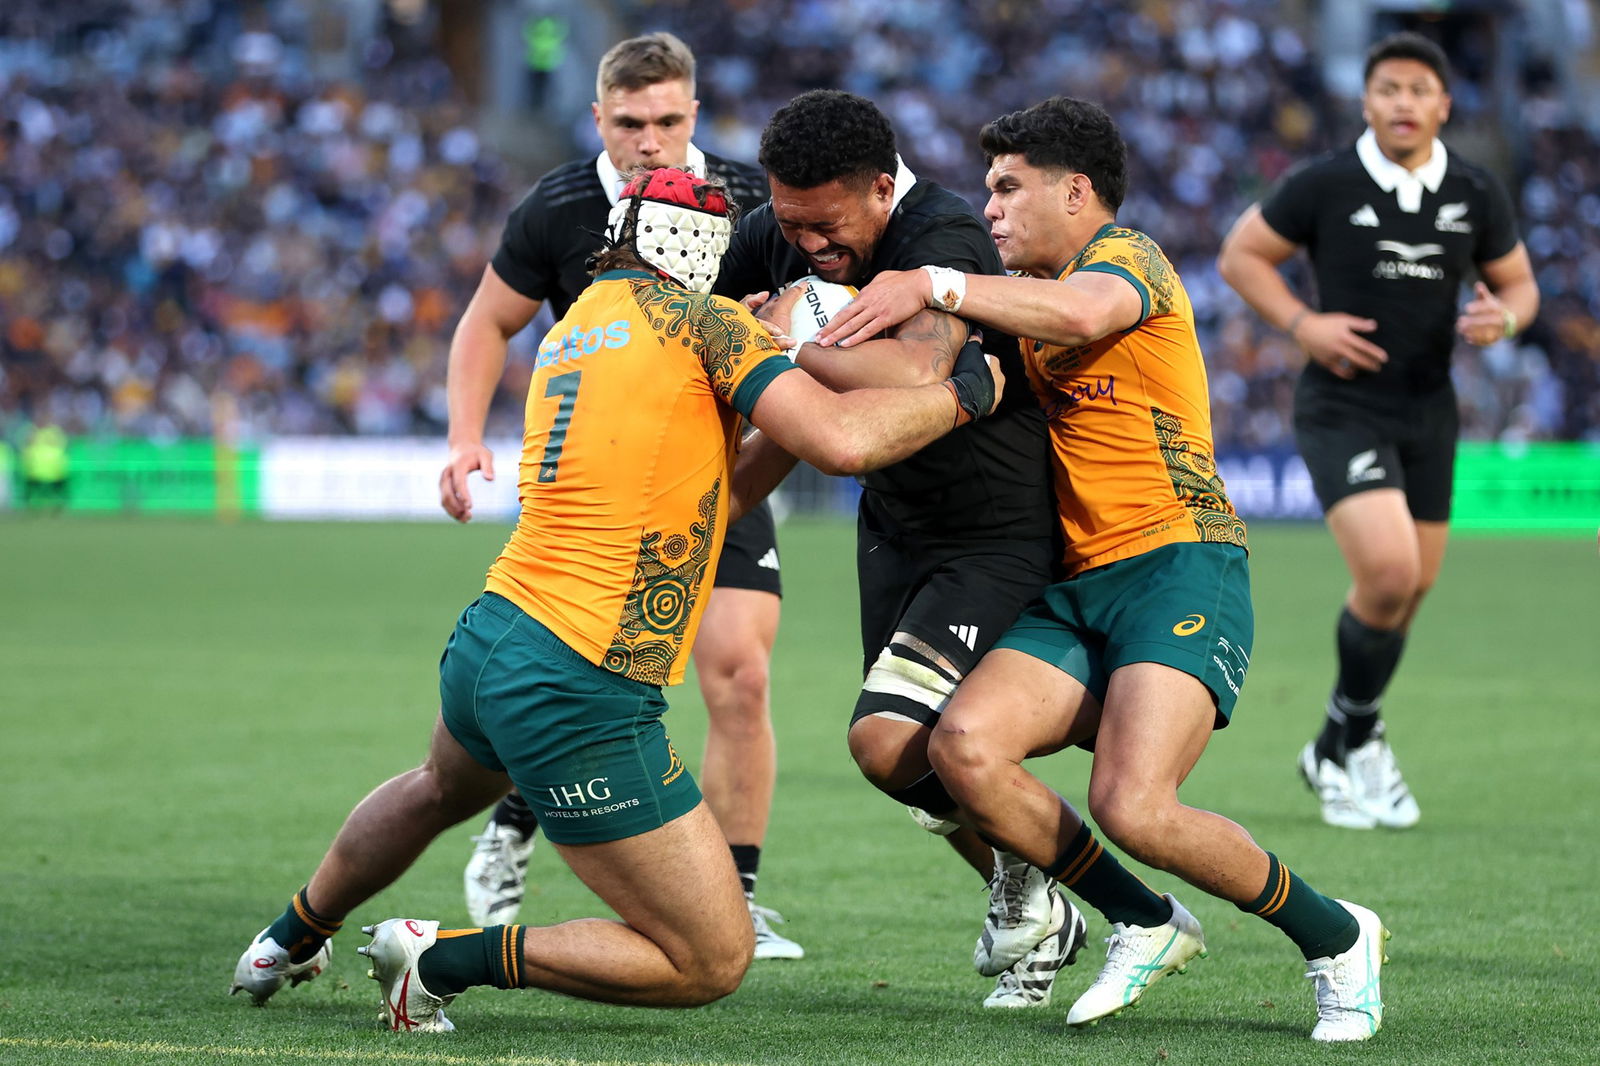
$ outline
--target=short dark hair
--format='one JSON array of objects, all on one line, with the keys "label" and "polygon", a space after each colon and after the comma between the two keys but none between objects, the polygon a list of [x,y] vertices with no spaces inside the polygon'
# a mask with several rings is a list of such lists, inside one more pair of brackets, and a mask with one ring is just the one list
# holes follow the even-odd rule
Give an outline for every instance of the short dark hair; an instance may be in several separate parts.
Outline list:
[{"label": "short dark hair", "polygon": [[1127,186],[1127,148],[1117,126],[1105,110],[1093,102],[1057,95],[1026,109],[1016,111],[989,122],[982,129],[978,140],[989,165],[997,155],[1018,154],[1032,167],[1080,172],[1088,177],[1100,201],[1115,215],[1125,198]]},{"label": "short dark hair", "polygon": [[1363,74],[1363,84],[1369,81],[1376,66],[1383,61],[1394,59],[1405,59],[1419,61],[1434,71],[1447,92],[1450,82],[1448,61],[1441,47],[1434,41],[1416,32],[1402,31],[1384,38],[1375,43],[1367,53]]},{"label": "short dark hair", "polygon": [[882,172],[893,176],[898,171],[894,132],[887,118],[875,104],[861,96],[837,90],[814,90],[799,94],[775,113],[762,133],[758,160],[770,175],[783,184],[807,190],[842,178],[850,185],[867,185]]}]

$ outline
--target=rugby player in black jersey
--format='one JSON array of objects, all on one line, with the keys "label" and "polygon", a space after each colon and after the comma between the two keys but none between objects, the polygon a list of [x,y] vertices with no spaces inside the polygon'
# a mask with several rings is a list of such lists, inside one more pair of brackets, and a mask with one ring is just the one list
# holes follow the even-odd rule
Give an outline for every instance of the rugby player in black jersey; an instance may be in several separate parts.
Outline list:
[{"label": "rugby player in black jersey", "polygon": [[[1300,752],[1300,772],[1319,797],[1325,822],[1347,828],[1410,827],[1421,817],[1387,742],[1379,708],[1421,600],[1438,576],[1447,540],[1458,414],[1448,366],[1457,339],[1480,346],[1511,338],[1531,322],[1540,304],[1536,283],[1505,192],[1489,173],[1446,148],[1437,135],[1450,113],[1447,61],[1437,45],[1418,34],[1400,33],[1378,42],[1366,57],[1362,113],[1368,127],[1353,147],[1322,157],[1289,174],[1264,201],[1238,219],[1217,260],[1222,276],[1267,322],[1288,332],[1309,356],[1295,393],[1294,425],[1297,443],[1353,581],[1337,621],[1338,672],[1321,733]],[[1316,308],[1292,292],[1277,269],[1303,247],[1309,255],[1319,293]],[[1461,290],[1476,274],[1472,295],[1459,307]]]},{"label": "rugby player in black jersey", "polygon": [[[864,681],[848,730],[851,753],[868,781],[909,808],[922,826],[947,838],[965,860],[991,881],[990,912],[973,958],[977,970],[998,980],[986,1007],[1028,1007],[1048,1005],[1055,974],[1083,942],[1083,919],[1050,879],[1021,859],[993,849],[957,821],[960,812],[928,762],[927,742],[951,693],[1029,601],[1049,582],[1058,556],[1044,417],[1027,384],[1014,339],[991,331],[982,340],[1006,373],[1005,392],[995,415],[950,434],[904,461],[864,476],[858,518],[858,574]],[[881,111],[868,100],[842,91],[817,90],[801,94],[778,111],[763,132],[760,153],[772,194],[769,202],[740,220],[715,290],[736,299],[775,291],[807,274],[860,287],[884,270],[929,270],[936,292],[968,275],[1005,273],[986,223],[966,200],[913,174],[896,152],[894,131]],[[800,366],[836,389],[913,384],[946,376],[970,328],[955,315],[930,307],[885,336],[847,349],[804,344],[793,352]],[[783,461],[759,435],[746,446],[745,462]]]},{"label": "rugby player in black jersey", "polygon": [[[501,242],[453,336],[449,369],[449,460],[441,475],[441,504],[457,520],[470,520],[472,508],[468,477],[475,470],[492,479],[494,459],[482,439],[489,406],[505,368],[508,339],[526,327],[546,301],[559,321],[589,282],[588,261],[597,248],[627,173],[639,166],[682,166],[722,183],[744,211],[764,201],[768,192],[761,169],[703,152],[692,143],[697,113],[694,55],[682,41],[667,32],[623,40],[600,60],[593,114],[604,149],[597,157],[574,160],[545,174],[510,214]],[[802,958],[803,948],[771,928],[782,917],[753,901],[776,775],[775,742],[770,718],[769,663],[779,623],[781,586],[773,514],[765,502],[729,529],[693,655],[710,725],[699,783],[728,840],[747,893],[756,934],[755,958]],[[495,808],[464,875],[468,909],[474,922],[500,925],[514,920],[523,895],[525,872],[537,822],[516,792]]]}]

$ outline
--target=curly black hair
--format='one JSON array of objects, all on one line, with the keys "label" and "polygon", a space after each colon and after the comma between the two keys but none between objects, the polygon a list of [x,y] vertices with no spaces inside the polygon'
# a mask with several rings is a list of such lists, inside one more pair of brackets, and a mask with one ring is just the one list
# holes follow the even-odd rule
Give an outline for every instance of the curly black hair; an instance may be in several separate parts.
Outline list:
[{"label": "curly black hair", "polygon": [[1419,61],[1432,69],[1447,92],[1449,87],[1449,64],[1441,47],[1431,39],[1415,32],[1403,31],[1388,36],[1375,43],[1367,54],[1363,74],[1363,83],[1369,81],[1376,66],[1381,62],[1391,59],[1407,59]]},{"label": "curly black hair", "polygon": [[1127,152],[1125,143],[1110,115],[1096,103],[1057,95],[1031,107],[996,118],[981,129],[979,140],[988,164],[1001,154],[1020,154],[1030,166],[1076,172],[1087,175],[1100,201],[1115,215],[1125,198],[1127,185]]},{"label": "curly black hair", "polygon": [[886,116],[874,103],[862,97],[838,90],[812,90],[795,97],[774,114],[762,135],[758,161],[779,183],[806,190],[843,178],[850,185],[868,184],[880,174],[895,175],[897,168],[895,136]]}]

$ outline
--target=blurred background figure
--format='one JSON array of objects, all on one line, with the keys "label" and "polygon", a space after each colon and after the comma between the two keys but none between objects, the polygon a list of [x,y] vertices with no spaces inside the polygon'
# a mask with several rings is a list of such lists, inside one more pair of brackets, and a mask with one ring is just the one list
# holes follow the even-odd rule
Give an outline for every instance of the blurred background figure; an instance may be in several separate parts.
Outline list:
[{"label": "blurred background figure", "polygon": [[20,454],[23,485],[22,501],[25,508],[59,515],[68,500],[69,466],[66,435],[59,426],[47,423],[33,427],[29,432]]}]

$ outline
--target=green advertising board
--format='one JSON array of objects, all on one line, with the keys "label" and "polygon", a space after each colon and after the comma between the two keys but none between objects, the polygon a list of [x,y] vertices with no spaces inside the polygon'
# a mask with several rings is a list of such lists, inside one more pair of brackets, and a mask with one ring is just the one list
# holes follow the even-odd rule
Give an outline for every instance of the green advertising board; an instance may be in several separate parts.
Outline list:
[{"label": "green advertising board", "polygon": [[252,514],[258,507],[260,462],[256,448],[228,449],[208,440],[187,439],[172,441],[76,439],[69,446],[69,509],[76,511],[105,512],[109,511],[208,514]]},{"label": "green advertising board", "polygon": [[1546,442],[1520,445],[1489,442],[1461,442],[1457,455],[1452,522],[1460,530],[1565,531],[1593,533],[1600,524],[1600,444],[1580,442]]}]

